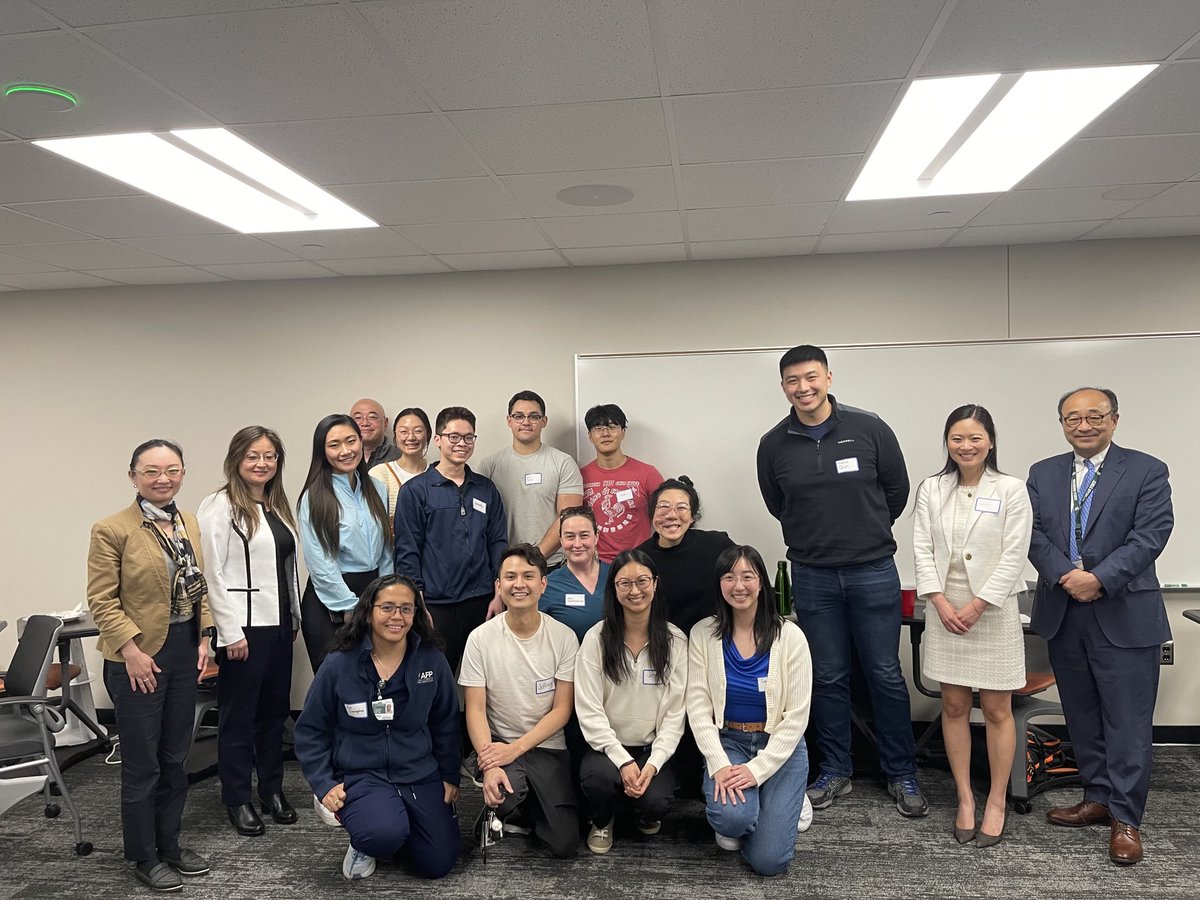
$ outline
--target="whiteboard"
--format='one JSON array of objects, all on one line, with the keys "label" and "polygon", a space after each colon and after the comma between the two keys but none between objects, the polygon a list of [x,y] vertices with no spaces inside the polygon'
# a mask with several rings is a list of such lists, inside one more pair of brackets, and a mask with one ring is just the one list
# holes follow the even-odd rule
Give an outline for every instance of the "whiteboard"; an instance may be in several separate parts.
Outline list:
[{"label": "whiteboard", "polygon": [[[1200,443],[1200,335],[1195,333],[1090,339],[825,346],[833,379],[830,391],[841,403],[877,412],[899,437],[912,484],[909,505],[894,525],[898,567],[905,585],[913,584],[912,512],[916,488],[922,478],[940,469],[945,459],[941,436],[948,412],[965,403],[979,403],[992,413],[996,426],[1000,470],[1024,479],[1032,462],[1070,450],[1057,420],[1056,403],[1063,392],[1082,385],[1109,387],[1118,394],[1120,418],[1114,439],[1122,447],[1143,450],[1165,461],[1170,468],[1175,517],[1174,533],[1158,563],[1159,580],[1171,586],[1200,585],[1200,515],[1200,468],[1195,460]],[[687,473],[693,480],[702,500],[702,528],[727,531],[736,541],[755,545],[769,562],[786,558],[779,524],[767,513],[757,487],[755,456],[760,437],[786,415],[790,407],[780,388],[778,362],[784,348],[649,354],[576,355],[577,442],[580,462],[595,458],[582,419],[587,408],[602,403],[618,403],[630,421],[623,452],[656,466],[666,478]]]}]

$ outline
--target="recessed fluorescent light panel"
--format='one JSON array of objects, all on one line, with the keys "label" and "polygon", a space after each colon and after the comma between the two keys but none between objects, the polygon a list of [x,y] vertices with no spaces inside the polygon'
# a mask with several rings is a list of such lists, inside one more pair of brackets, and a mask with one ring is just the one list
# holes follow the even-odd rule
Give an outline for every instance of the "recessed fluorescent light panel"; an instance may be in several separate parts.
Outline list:
[{"label": "recessed fluorescent light panel", "polygon": [[177,130],[166,133],[136,133],[41,140],[32,142],[50,151],[241,232],[262,233],[378,227],[378,224],[223,128]]},{"label": "recessed fluorescent light panel", "polygon": [[1007,191],[1155,69],[1156,64],[1034,71],[1021,74],[990,74],[917,80],[912,83],[847,197],[849,201]]}]

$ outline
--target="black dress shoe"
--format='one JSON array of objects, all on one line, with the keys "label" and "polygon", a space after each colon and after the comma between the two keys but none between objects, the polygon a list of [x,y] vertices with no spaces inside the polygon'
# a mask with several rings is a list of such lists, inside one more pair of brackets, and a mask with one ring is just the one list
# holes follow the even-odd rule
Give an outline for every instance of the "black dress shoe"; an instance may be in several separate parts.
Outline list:
[{"label": "black dress shoe", "polygon": [[275,822],[281,824],[294,824],[297,820],[297,814],[295,810],[289,803],[282,793],[277,793],[261,800],[261,808],[264,813],[269,813]]},{"label": "black dress shoe", "polygon": [[239,834],[245,836],[262,836],[265,832],[264,824],[252,805],[248,803],[235,806],[227,806],[229,820]]}]

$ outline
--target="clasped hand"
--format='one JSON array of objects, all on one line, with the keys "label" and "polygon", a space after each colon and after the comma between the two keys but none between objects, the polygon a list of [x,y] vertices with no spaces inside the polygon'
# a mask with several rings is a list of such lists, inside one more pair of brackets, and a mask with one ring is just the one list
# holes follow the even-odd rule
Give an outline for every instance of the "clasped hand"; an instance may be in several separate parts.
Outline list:
[{"label": "clasped hand", "polygon": [[657,771],[656,767],[650,762],[640,769],[635,761],[631,761],[619,769],[625,793],[632,798],[640,798],[645,793]]},{"label": "clasped hand", "polygon": [[745,765],[729,765],[717,770],[713,775],[714,785],[714,801],[724,804],[736,805],[740,802],[745,803],[744,790],[757,786],[757,780]]},{"label": "clasped hand", "polygon": [[1059,583],[1073,599],[1082,602],[1090,602],[1099,598],[1102,593],[1102,585],[1099,579],[1093,574],[1081,569],[1072,569],[1060,578]]}]

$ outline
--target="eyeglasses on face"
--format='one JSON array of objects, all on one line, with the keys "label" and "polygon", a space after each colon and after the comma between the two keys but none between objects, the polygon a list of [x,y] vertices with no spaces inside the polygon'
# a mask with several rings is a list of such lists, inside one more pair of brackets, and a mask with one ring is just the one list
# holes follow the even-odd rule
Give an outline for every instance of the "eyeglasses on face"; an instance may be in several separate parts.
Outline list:
[{"label": "eyeglasses on face", "polygon": [[599,434],[609,434],[616,433],[622,430],[622,427],[616,424],[610,423],[608,424],[598,424],[593,426],[588,430],[592,433]]},{"label": "eyeglasses on face", "polygon": [[245,462],[253,464],[261,461],[270,463],[278,461],[278,453],[274,452],[267,452],[263,453],[253,452],[248,452],[242,457]]},{"label": "eyeglasses on face", "polygon": [[1088,425],[1095,427],[1101,425],[1106,417],[1110,416],[1113,412],[1109,411],[1101,414],[1091,414],[1084,416],[1075,415],[1075,414],[1064,417],[1061,420],[1063,424],[1072,429],[1078,428],[1085,420]]},{"label": "eyeglasses on face", "polygon": [[618,593],[630,593],[635,586],[639,591],[644,592],[648,590],[654,582],[654,578],[648,575],[644,575],[634,579],[619,579],[615,581],[615,587]]},{"label": "eyeglasses on face", "polygon": [[533,424],[537,424],[545,419],[544,415],[540,413],[531,413],[527,414],[519,412],[509,413],[509,418],[519,424],[528,421]]},{"label": "eyeglasses on face", "polygon": [[743,585],[750,586],[760,581],[760,576],[756,573],[744,573],[739,576],[732,573],[728,573],[720,577],[721,584],[725,586],[731,587],[739,583]]},{"label": "eyeglasses on face", "polygon": [[360,423],[367,421],[373,423],[377,423],[381,421],[383,417],[377,413],[371,412],[369,413],[357,413],[352,416],[355,422]]},{"label": "eyeglasses on face", "polygon": [[184,468],[180,466],[173,466],[165,469],[155,468],[151,467],[140,470],[134,470],[138,476],[148,479],[156,479],[164,475],[168,478],[173,480],[181,477],[184,473]]},{"label": "eyeglasses on face", "polygon": [[405,604],[399,605],[390,603],[373,604],[373,608],[383,613],[386,617],[390,617],[394,615],[398,612],[405,617],[410,617],[414,615],[416,607],[412,604]]},{"label": "eyeglasses on face", "polygon": [[449,444],[456,445],[461,442],[471,446],[477,442],[477,435],[473,434],[461,434],[449,432],[438,435],[451,443]]},{"label": "eyeglasses on face", "polygon": [[673,505],[669,503],[658,503],[654,508],[655,514],[666,514],[672,511],[672,510],[681,516],[688,514],[692,511],[689,503],[679,503]]}]

